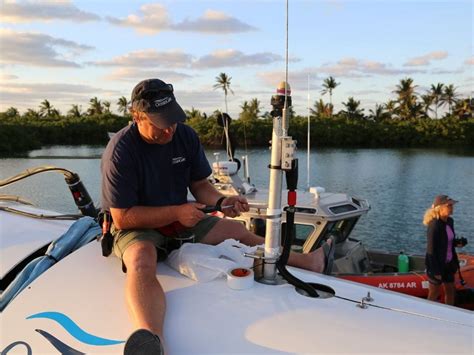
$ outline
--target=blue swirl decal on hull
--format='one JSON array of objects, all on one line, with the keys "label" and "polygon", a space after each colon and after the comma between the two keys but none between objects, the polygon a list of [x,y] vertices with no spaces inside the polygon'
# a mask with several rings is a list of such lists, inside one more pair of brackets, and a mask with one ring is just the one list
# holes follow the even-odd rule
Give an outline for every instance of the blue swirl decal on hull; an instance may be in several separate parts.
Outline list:
[{"label": "blue swirl decal on hull", "polygon": [[55,337],[47,332],[40,329],[36,329],[36,331],[47,339],[61,354],[62,355],[85,355],[85,353],[83,353],[77,350],[72,348]]},{"label": "blue swirl decal on hull", "polygon": [[40,313],[34,314],[25,319],[37,319],[44,318],[53,320],[60,324],[64,329],[76,339],[81,342],[90,345],[102,346],[113,345],[124,343],[124,341],[108,339],[99,337],[86,332],[79,327],[72,319],[65,315],[61,313],[57,312],[44,312]]}]

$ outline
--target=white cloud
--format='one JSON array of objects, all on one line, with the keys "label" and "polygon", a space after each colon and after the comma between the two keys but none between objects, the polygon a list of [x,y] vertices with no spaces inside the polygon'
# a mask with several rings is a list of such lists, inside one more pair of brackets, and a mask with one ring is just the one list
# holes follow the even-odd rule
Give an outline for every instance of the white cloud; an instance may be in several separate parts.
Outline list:
[{"label": "white cloud", "polygon": [[[327,63],[318,68],[321,72],[328,73],[326,74],[342,77],[361,77],[366,76],[362,72],[366,66],[363,63],[363,61],[353,58],[344,58],[335,63]],[[372,63],[372,68],[376,67]]]},{"label": "white cloud", "polygon": [[47,99],[55,106],[62,110],[67,110],[71,104],[82,104],[85,108],[90,98],[96,96],[100,97],[107,96],[121,97],[124,94],[117,90],[108,90],[88,85],[57,83],[36,83],[18,82],[12,83],[8,82],[0,82],[0,91],[3,93],[0,96],[0,112],[11,106],[16,107],[21,110],[25,110],[29,108],[36,109],[42,100]]},{"label": "white cloud", "polygon": [[190,54],[180,50],[158,51],[150,49],[131,52],[108,60],[85,63],[98,66],[110,67],[121,66],[119,67],[138,68],[199,68],[244,67],[254,65],[264,65],[283,61],[283,58],[279,55],[268,52],[250,54],[246,54],[240,51],[234,49],[220,50],[196,59]]},{"label": "white cloud", "polygon": [[69,1],[65,0],[59,1],[26,1],[4,0],[0,0],[0,21],[7,23],[16,23],[38,21],[65,20],[69,20],[77,22],[96,21],[101,19],[98,15],[80,10]]},{"label": "white cloud", "polygon": [[133,28],[142,34],[146,34],[150,35],[165,31],[195,32],[213,34],[218,34],[239,33],[257,30],[255,28],[242,22],[235,18],[220,12],[209,10],[204,13],[204,15],[195,20],[187,19],[178,23],[173,24],[164,5],[157,4],[146,4],[141,6],[138,14],[132,14],[123,19],[107,16],[106,20],[115,25]]},{"label": "white cloud", "polygon": [[115,25],[135,28],[139,33],[146,34],[153,34],[169,29],[170,21],[166,8],[160,4],[145,4],[140,7],[141,15],[130,14],[125,19],[121,19],[112,17],[105,17],[109,22]]},{"label": "white cloud", "polygon": [[153,49],[145,49],[147,50],[142,50],[131,52],[122,56],[119,56],[107,61],[101,61],[86,63],[99,66],[115,66],[138,67],[189,67],[193,59],[191,55],[179,50],[172,50],[159,52]]},{"label": "white cloud", "polygon": [[[321,81],[326,77],[331,75],[337,78],[364,78],[371,77],[375,75],[408,75],[418,73],[423,73],[426,71],[411,69],[398,69],[384,63],[368,60],[362,60],[354,58],[343,58],[335,63],[327,63],[317,67],[306,68],[298,71],[290,71],[289,80],[291,87],[297,89],[307,91],[308,83],[308,75],[310,75],[310,90],[319,90],[322,88],[316,82],[317,80]],[[285,76],[283,71],[278,71],[274,72],[268,72],[260,73],[258,76],[266,85],[274,87],[281,81],[283,81]]]},{"label": "white cloud", "polygon": [[2,73],[0,73],[0,81],[8,81],[18,79],[18,76],[10,74]]},{"label": "white cloud", "polygon": [[260,65],[283,61],[283,57],[279,55],[268,52],[264,52],[252,54],[244,54],[243,52],[233,49],[228,49],[226,50],[219,50],[200,58],[193,63],[193,67],[200,68],[232,67],[240,67],[252,65]]},{"label": "white cloud", "polygon": [[436,60],[441,60],[447,58],[448,54],[446,51],[435,51],[421,56],[412,58],[408,60],[409,61],[404,64],[404,66],[426,66],[432,63],[431,62],[431,61]]},{"label": "white cloud", "polygon": [[334,64],[328,63],[316,68],[316,71],[335,76],[357,78],[369,77],[373,75],[407,75],[417,73],[422,73],[425,71],[412,69],[398,69],[384,63],[368,60],[362,60],[354,58],[343,58]]},{"label": "white cloud", "polygon": [[145,78],[159,78],[167,82],[173,82],[180,81],[185,79],[192,78],[192,76],[187,74],[175,71],[165,70],[135,69],[137,68],[120,68],[105,77],[106,80],[122,80],[133,81],[137,82]]},{"label": "white cloud", "polygon": [[195,20],[187,19],[179,23],[172,25],[171,28],[177,31],[198,32],[216,34],[220,34],[237,33],[255,31],[255,27],[246,24],[237,19],[227,15],[224,13],[219,11],[207,10],[204,15]]},{"label": "white cloud", "polygon": [[26,32],[18,32],[7,29],[0,29],[0,41],[2,49],[2,54],[0,57],[0,63],[4,64],[19,65],[27,65],[49,67],[81,67],[78,63],[65,59],[67,55],[73,54],[75,56],[87,50],[93,49],[94,47],[79,44],[75,42],[53,37],[48,35],[38,33]]},{"label": "white cloud", "polygon": [[464,72],[464,70],[460,68],[458,69],[454,69],[450,70],[437,68],[432,70],[431,69],[431,74],[437,75],[450,74],[459,74]]}]

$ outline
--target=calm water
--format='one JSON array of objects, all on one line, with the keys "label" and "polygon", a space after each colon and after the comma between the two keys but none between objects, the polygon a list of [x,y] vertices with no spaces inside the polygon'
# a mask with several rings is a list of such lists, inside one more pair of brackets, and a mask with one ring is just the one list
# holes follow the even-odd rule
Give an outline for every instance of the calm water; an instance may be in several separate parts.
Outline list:
[{"label": "calm water", "polygon": [[[445,193],[460,201],[454,209],[455,228],[458,235],[469,239],[469,244],[463,250],[474,254],[474,152],[454,152],[445,150],[395,149],[320,149],[311,153],[310,186],[324,186],[327,191],[343,192],[369,200],[372,208],[366,216],[362,217],[354,232],[354,236],[364,241],[368,246],[393,251],[404,250],[408,252],[424,253],[425,243],[425,229],[421,222],[425,209],[431,205],[434,196],[439,193]],[[52,165],[72,170],[80,175],[96,205],[100,198],[100,157],[104,148],[100,147],[80,146],[82,147],[51,147],[31,152],[27,158],[0,159],[0,179],[4,179],[29,168],[45,165]],[[61,173],[42,173],[1,189],[0,194],[16,194],[26,198],[42,207],[67,212],[77,212]],[[248,151],[252,181],[257,187],[267,185],[269,173],[267,167],[271,155],[267,149],[255,149]],[[299,188],[304,189],[307,185],[306,153],[299,150]],[[214,161],[213,151],[208,150],[208,159]]]}]

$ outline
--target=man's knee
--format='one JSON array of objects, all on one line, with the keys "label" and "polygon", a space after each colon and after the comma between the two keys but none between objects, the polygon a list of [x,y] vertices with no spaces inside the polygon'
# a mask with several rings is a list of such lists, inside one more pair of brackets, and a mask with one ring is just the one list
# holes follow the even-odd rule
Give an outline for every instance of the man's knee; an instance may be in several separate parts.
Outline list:
[{"label": "man's knee", "polygon": [[222,219],[222,220],[217,223],[221,225],[221,227],[235,235],[240,235],[245,233],[249,233],[244,224],[238,221],[230,219]]},{"label": "man's knee", "polygon": [[145,241],[139,241],[127,247],[123,255],[123,261],[125,265],[128,272],[152,273],[154,274],[156,270],[157,260],[156,248],[151,242]]}]

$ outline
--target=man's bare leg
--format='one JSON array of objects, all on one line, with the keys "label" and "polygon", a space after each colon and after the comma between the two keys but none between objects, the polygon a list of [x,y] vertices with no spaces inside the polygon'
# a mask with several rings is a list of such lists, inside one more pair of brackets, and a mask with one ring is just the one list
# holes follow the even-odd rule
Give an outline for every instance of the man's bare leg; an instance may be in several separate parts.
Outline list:
[{"label": "man's bare leg", "polygon": [[146,329],[157,335],[163,340],[163,327],[166,305],[164,292],[156,277],[156,269],[157,261],[156,248],[152,243],[145,241],[138,241],[127,248],[123,256],[123,260],[127,268],[126,287],[125,292],[129,312],[137,329]]},{"label": "man's bare leg", "polygon": [[[248,231],[242,223],[228,219],[222,219],[215,225],[203,239],[202,243],[214,245],[218,244],[227,239],[235,239],[246,245],[252,246],[264,244],[264,238]],[[325,265],[325,256],[322,247],[310,253],[304,254],[290,252],[288,264],[297,267],[320,273],[323,272]],[[332,241],[328,241],[329,246]]]}]

